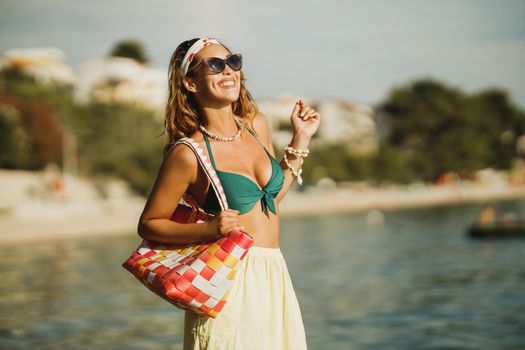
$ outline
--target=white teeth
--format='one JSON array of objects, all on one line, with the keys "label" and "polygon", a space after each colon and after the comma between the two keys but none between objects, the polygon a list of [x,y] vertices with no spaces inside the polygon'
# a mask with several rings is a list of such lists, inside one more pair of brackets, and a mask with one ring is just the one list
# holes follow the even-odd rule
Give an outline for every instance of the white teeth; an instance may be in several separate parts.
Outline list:
[{"label": "white teeth", "polygon": [[222,83],[221,82],[221,86],[231,86],[235,85],[235,82],[233,81],[227,81]]}]

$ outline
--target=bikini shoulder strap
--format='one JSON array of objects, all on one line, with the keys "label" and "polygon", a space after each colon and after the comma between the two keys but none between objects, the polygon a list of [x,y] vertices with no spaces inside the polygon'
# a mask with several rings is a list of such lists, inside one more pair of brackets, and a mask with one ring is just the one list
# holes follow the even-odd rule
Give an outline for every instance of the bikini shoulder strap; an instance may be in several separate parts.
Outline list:
[{"label": "bikini shoulder strap", "polygon": [[266,147],[264,145],[260,140],[253,130],[243,121],[243,122],[245,126],[248,130],[254,137],[261,146],[267,151]]},{"label": "bikini shoulder strap", "polygon": [[208,152],[210,160],[214,169],[216,169],[216,166],[214,158],[212,152],[210,144],[208,138],[206,134],[203,134],[203,135]]}]

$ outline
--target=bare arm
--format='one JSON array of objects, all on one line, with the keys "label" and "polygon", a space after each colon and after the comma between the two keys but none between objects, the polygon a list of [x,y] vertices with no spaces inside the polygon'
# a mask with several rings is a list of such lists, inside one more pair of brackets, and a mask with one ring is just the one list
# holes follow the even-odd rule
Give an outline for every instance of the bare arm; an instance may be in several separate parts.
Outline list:
[{"label": "bare arm", "polygon": [[137,229],[139,236],[145,239],[167,244],[184,244],[207,240],[218,236],[217,227],[208,223],[199,223],[183,224],[174,222],[169,219],[187,188],[196,181],[199,164],[193,152],[188,146],[181,144],[174,147],[161,165],[157,177],[139,220]]}]

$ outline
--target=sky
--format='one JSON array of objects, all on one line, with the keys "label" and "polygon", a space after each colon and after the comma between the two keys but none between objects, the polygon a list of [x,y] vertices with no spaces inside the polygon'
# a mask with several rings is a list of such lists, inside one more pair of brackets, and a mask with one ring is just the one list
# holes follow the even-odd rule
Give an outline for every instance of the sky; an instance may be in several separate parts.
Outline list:
[{"label": "sky", "polygon": [[258,0],[192,0],[0,0],[0,53],[13,48],[55,47],[64,51],[70,65],[74,68],[81,62],[106,55],[119,40],[130,38],[141,40],[153,65],[166,70],[173,50],[184,40],[204,36],[214,37],[243,56],[246,85],[255,99],[274,98],[282,94],[292,94],[307,98],[341,98],[353,102],[373,104],[384,100],[391,89],[417,79],[430,77],[472,93],[494,87],[507,90],[513,102],[525,109],[525,1],[519,0],[343,0]]}]

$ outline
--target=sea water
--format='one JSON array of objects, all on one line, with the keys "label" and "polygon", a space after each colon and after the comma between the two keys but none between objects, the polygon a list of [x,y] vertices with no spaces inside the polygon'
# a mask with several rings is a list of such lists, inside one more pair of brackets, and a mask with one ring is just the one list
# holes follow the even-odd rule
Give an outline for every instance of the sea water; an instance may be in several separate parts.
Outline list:
[{"label": "sea water", "polygon": [[[479,211],[482,205],[463,205],[374,213],[372,221],[366,212],[361,213],[285,218],[281,222],[281,245],[302,311],[309,349],[525,349],[525,239],[499,240],[474,240],[466,236],[466,230]],[[105,238],[86,238],[60,239],[35,243],[5,244],[0,247],[0,349],[182,349],[183,312],[155,295],[139,283],[121,264],[141,240],[137,235],[131,233]],[[524,218],[525,201],[502,202],[502,209],[511,210]]]}]

